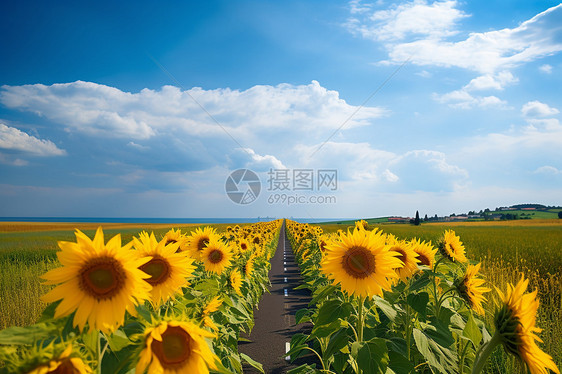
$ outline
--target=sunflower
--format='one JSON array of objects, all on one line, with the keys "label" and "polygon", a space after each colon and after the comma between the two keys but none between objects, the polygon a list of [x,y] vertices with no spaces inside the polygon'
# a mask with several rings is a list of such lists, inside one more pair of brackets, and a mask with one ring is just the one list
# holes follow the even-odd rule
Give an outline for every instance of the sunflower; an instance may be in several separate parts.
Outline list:
[{"label": "sunflower", "polygon": [[202,314],[203,324],[208,327],[214,329],[212,330],[218,331],[218,327],[216,325],[210,317],[210,314],[218,310],[221,305],[222,305],[223,301],[220,297],[221,296],[215,296],[205,307],[202,312]]},{"label": "sunflower", "polygon": [[392,245],[389,246],[390,251],[394,251],[398,254],[397,258],[401,261],[403,265],[395,269],[396,273],[399,275],[400,280],[405,281],[418,269],[417,264],[419,261],[419,255],[413,250],[413,246],[409,243],[403,240],[397,241]]},{"label": "sunflower", "polygon": [[361,221],[356,221],[355,223],[355,227],[359,229],[369,230],[368,229],[369,226],[367,221],[363,219],[359,220]]},{"label": "sunflower", "polygon": [[254,267],[254,256],[250,256],[246,263],[245,267],[245,271],[244,274],[246,279],[250,278],[252,275],[252,274]]},{"label": "sunflower", "polygon": [[194,260],[188,257],[187,253],[182,251],[177,252],[180,243],[178,242],[167,244],[168,240],[165,237],[158,243],[153,233],[142,232],[138,238],[133,238],[134,247],[138,252],[139,256],[143,257],[150,256],[151,260],[140,266],[140,270],[146,273],[151,277],[144,280],[152,286],[151,295],[152,303],[157,307],[166,301],[175,294],[181,291],[181,288],[189,285],[187,278],[191,276],[195,268],[192,264]]},{"label": "sunflower", "polygon": [[242,284],[241,274],[240,274],[239,270],[235,268],[231,271],[230,276],[230,281],[231,285],[235,291],[239,296],[242,296],[241,288]]},{"label": "sunflower", "polygon": [[78,229],[75,234],[77,242],[58,242],[60,249],[57,256],[63,267],[54,269],[41,276],[46,280],[45,284],[60,284],[41,298],[48,303],[62,300],[55,310],[55,319],[75,312],[73,324],[83,330],[87,321],[91,328],[100,330],[107,333],[112,331],[124,323],[125,310],[134,313],[134,306],[149,298],[151,286],[143,279],[150,277],[138,268],[149,261],[149,257],[139,258],[130,248],[131,243],[122,248],[120,234],[115,236],[105,244],[102,228],[98,227],[93,241]]},{"label": "sunflower", "polygon": [[251,249],[251,245],[249,241],[247,239],[241,238],[238,247],[240,248],[240,252],[243,253]]},{"label": "sunflower", "polygon": [[156,373],[163,374],[174,374],[209,373],[209,369],[217,370],[216,362],[218,358],[211,350],[205,339],[214,337],[214,335],[190,322],[184,321],[159,322],[154,326],[145,329],[143,342],[144,346],[140,354],[139,360],[136,366],[136,373],[143,373],[148,366],[148,374]]},{"label": "sunflower", "polygon": [[417,238],[410,241],[410,243],[413,249],[418,255],[419,265],[427,266],[431,269],[433,267],[435,259],[435,255],[437,251],[430,242],[421,241]]},{"label": "sunflower", "polygon": [[460,237],[455,235],[455,232],[452,230],[446,230],[439,246],[441,253],[451,261],[457,261],[463,263],[467,261],[465,254],[465,248],[463,244],[460,240]]},{"label": "sunflower", "polygon": [[468,265],[465,273],[463,277],[455,283],[457,289],[460,295],[469,305],[475,312],[481,315],[486,314],[481,304],[487,300],[483,295],[491,289],[481,286],[486,282],[482,279],[477,277],[477,274],[481,266],[481,262],[476,265]]},{"label": "sunflower", "polygon": [[555,373],[560,373],[551,356],[544,352],[537,346],[536,341],[543,342],[537,335],[543,330],[535,326],[536,320],[536,315],[539,305],[539,301],[536,297],[537,289],[531,293],[524,294],[527,288],[529,281],[522,276],[520,280],[515,286],[509,283],[505,294],[496,289],[503,305],[496,314],[495,319],[496,334],[499,334],[501,342],[506,350],[522,360],[527,366],[532,374],[547,374],[549,369]]},{"label": "sunflower", "polygon": [[321,271],[336,284],[341,284],[341,289],[351,295],[363,296],[382,295],[382,290],[392,288],[389,279],[398,278],[394,269],[400,266],[401,262],[397,257],[398,253],[390,250],[385,244],[385,237],[379,232],[370,232],[355,228],[352,233],[342,234],[337,241],[335,240],[328,244],[326,254],[321,263]]},{"label": "sunflower", "polygon": [[219,237],[215,229],[210,227],[204,227],[203,229],[197,228],[188,238],[189,243],[188,248],[192,257],[198,260],[201,260],[201,252],[205,249],[212,238],[218,239]]},{"label": "sunflower", "polygon": [[50,343],[48,346],[41,346],[41,344],[37,344],[31,347],[20,347],[17,353],[15,352],[5,355],[2,359],[4,362],[4,371],[12,373],[45,374],[53,373],[86,374],[92,373],[92,369],[85,363],[85,359],[79,350],[74,350],[72,344],[67,343],[59,344]]},{"label": "sunflower", "polygon": [[207,271],[213,272],[219,275],[227,268],[230,266],[232,256],[233,256],[231,247],[220,240],[214,237],[213,236],[201,254],[201,258]]},{"label": "sunflower", "polygon": [[175,230],[175,229],[171,228],[165,235],[163,239],[164,240],[166,245],[172,243],[177,243],[179,244],[178,251],[183,251],[187,250],[188,246],[188,239],[183,233],[182,234],[180,229]]}]

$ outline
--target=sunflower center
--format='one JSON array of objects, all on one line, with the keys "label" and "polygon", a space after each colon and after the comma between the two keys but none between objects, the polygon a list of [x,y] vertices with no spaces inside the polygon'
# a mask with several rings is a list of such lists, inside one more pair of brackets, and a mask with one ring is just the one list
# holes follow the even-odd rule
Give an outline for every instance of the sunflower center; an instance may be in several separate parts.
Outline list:
[{"label": "sunflower center", "polygon": [[356,246],[347,250],[343,257],[342,264],[343,269],[352,277],[358,279],[363,279],[374,273],[375,267],[375,257],[367,248]]},{"label": "sunflower center", "polygon": [[430,261],[428,257],[423,254],[419,253],[418,254],[418,258],[421,264],[426,266],[430,266]]},{"label": "sunflower center", "polygon": [[204,238],[200,238],[197,244],[197,247],[199,251],[201,251],[206,247],[209,242],[209,238],[203,237]]},{"label": "sunflower center", "polygon": [[52,374],[74,374],[78,372],[78,371],[69,359],[65,359],[65,360],[61,362],[59,366],[55,369],[51,371],[46,372]]},{"label": "sunflower center", "polygon": [[223,254],[221,250],[215,249],[211,251],[208,256],[210,262],[214,264],[218,263],[222,260],[223,256]]},{"label": "sunflower center", "polygon": [[242,250],[246,250],[247,248],[247,247],[246,243],[241,243],[241,245],[240,245]]},{"label": "sunflower center", "polygon": [[253,242],[255,244],[259,244],[260,242],[260,238],[258,237],[254,237]]},{"label": "sunflower center", "polygon": [[162,283],[169,278],[170,274],[170,263],[163,258],[159,256],[154,256],[150,261],[140,267],[140,269],[151,277],[144,280],[153,286]]},{"label": "sunflower center", "polygon": [[192,351],[193,340],[189,334],[182,328],[178,326],[168,326],[166,330],[162,335],[162,341],[153,340],[152,345],[152,350],[159,360],[164,369],[177,368],[190,358]]},{"label": "sunflower center", "polygon": [[325,241],[321,241],[320,246],[321,251],[324,252],[326,249],[326,243]]},{"label": "sunflower center", "polygon": [[80,271],[80,275],[79,282],[80,288],[92,296],[98,299],[108,299],[114,296],[124,287],[126,275],[120,262],[113,258],[109,257],[99,257],[92,259],[85,264]]}]

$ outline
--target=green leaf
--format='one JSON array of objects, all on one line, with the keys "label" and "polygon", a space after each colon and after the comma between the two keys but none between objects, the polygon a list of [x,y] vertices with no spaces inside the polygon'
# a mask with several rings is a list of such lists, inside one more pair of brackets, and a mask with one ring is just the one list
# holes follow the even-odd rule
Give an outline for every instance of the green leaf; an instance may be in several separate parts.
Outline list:
[{"label": "green leaf", "polygon": [[433,316],[430,320],[430,325],[428,325],[424,331],[431,339],[441,346],[447,348],[451,346],[455,341],[454,337],[453,337],[449,327],[449,323],[448,323],[442,319],[437,319]]},{"label": "green leaf", "polygon": [[339,318],[345,319],[350,316],[353,310],[353,307],[351,303],[347,302],[342,303],[338,298],[333,300],[329,300],[322,304],[323,305],[319,308],[318,315],[315,321],[315,325],[319,326],[331,323]]},{"label": "green leaf", "polygon": [[374,300],[375,305],[387,316],[390,321],[394,322],[395,318],[396,318],[397,312],[395,308],[387,301],[379,296],[374,296],[373,300]]},{"label": "green leaf", "polygon": [[329,336],[333,333],[337,331],[341,328],[342,323],[339,319],[327,325],[318,326],[314,327],[314,328],[311,333],[311,336],[321,338]]},{"label": "green leaf", "polygon": [[330,284],[318,288],[313,295],[313,297],[309,304],[309,305],[313,305],[327,298],[327,296],[333,293],[337,288],[338,287],[332,284]]},{"label": "green leaf", "polygon": [[5,345],[30,345],[37,341],[44,340],[58,334],[58,326],[54,324],[39,323],[34,325],[23,327],[13,326],[0,331],[0,344]]},{"label": "green leaf", "polygon": [[407,297],[407,303],[425,320],[427,316],[427,305],[429,301],[429,296],[427,292],[420,292],[422,293],[414,294],[410,293]]},{"label": "green leaf", "polygon": [[357,362],[360,369],[365,373],[385,373],[389,360],[388,352],[385,340],[380,338],[375,338],[368,341],[359,343],[360,347],[357,356]]},{"label": "green leaf", "polygon": [[254,360],[247,355],[243,353],[240,353],[240,355],[242,359],[243,360],[262,373],[264,373],[263,366],[262,364]]},{"label": "green leaf", "polygon": [[481,333],[479,328],[475,321],[473,316],[472,313],[469,313],[469,316],[464,329],[463,332],[463,336],[464,336],[470,339],[470,340],[473,344],[475,348],[479,346],[482,339],[482,333]]},{"label": "green leaf", "polygon": [[125,333],[121,330],[116,330],[115,332],[108,337],[108,342],[110,347],[113,352],[115,352],[119,351],[131,343],[129,339]]},{"label": "green leaf", "polygon": [[287,371],[287,374],[309,374],[318,372],[315,367],[315,365],[312,365],[304,364],[300,366],[291,370]]},{"label": "green leaf", "polygon": [[310,314],[311,312],[309,309],[305,308],[298,310],[295,314],[295,318],[296,324],[299,324],[307,322],[311,320]]},{"label": "green leaf", "polygon": [[390,350],[388,354],[389,354],[389,367],[394,373],[399,374],[408,374],[414,371],[414,365],[406,357],[399,353],[394,351]]},{"label": "green leaf", "polygon": [[349,343],[350,337],[348,334],[347,329],[340,329],[335,333],[331,336],[325,351],[324,351],[322,356],[328,358],[332,356],[336,353],[342,349]]},{"label": "green leaf", "polygon": [[423,332],[416,328],[414,328],[413,333],[414,340],[417,348],[420,353],[428,362],[432,366],[437,369],[441,372],[447,374],[444,368],[439,362],[437,358],[430,348],[430,344],[428,338]]},{"label": "green leaf", "polygon": [[428,285],[430,282],[430,278],[429,276],[431,272],[429,271],[423,271],[423,272],[420,277],[414,280],[411,284],[409,288],[409,292],[415,291],[419,289],[421,289]]}]

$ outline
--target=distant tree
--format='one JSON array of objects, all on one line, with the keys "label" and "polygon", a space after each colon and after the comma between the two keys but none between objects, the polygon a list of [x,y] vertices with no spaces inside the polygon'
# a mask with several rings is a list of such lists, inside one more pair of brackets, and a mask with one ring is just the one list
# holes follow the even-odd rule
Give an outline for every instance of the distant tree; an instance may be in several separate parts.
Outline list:
[{"label": "distant tree", "polygon": [[438,216],[439,215],[435,214],[434,218],[437,222],[438,218]]},{"label": "distant tree", "polygon": [[414,221],[414,225],[420,225],[420,222],[419,211],[416,211],[416,213]]},{"label": "distant tree", "polygon": [[429,219],[427,215],[428,214],[425,214],[424,219],[424,221],[428,221]]},{"label": "distant tree", "polygon": [[558,218],[561,219],[562,219],[562,211],[559,211],[558,214]]},{"label": "distant tree", "polygon": [[488,209],[487,207],[484,211],[484,213],[489,213],[490,211],[489,207]]}]

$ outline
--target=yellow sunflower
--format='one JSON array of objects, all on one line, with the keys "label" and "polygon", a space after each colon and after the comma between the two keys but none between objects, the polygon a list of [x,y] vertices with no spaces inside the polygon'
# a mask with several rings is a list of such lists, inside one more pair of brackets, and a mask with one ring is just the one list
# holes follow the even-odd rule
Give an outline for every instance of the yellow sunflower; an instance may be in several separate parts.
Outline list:
[{"label": "yellow sunflower", "polygon": [[240,252],[243,253],[251,249],[251,245],[249,241],[247,239],[241,238],[238,247],[240,248]]},{"label": "yellow sunflower", "polygon": [[187,250],[188,246],[188,238],[182,233],[180,229],[176,229],[178,230],[171,228],[165,235],[163,239],[166,245],[172,243],[178,243],[179,247],[178,246],[178,251],[183,251]]},{"label": "yellow sunflower", "polygon": [[398,252],[397,258],[402,262],[401,266],[395,269],[401,281],[405,281],[418,269],[417,265],[419,261],[419,255],[413,250],[413,246],[409,243],[403,240],[397,241],[393,244],[389,246],[390,251]]},{"label": "yellow sunflower", "polygon": [[188,257],[187,253],[182,251],[178,252],[179,242],[170,242],[170,245],[165,237],[158,243],[153,233],[142,232],[137,240],[136,236],[133,239],[134,246],[140,256],[145,257],[149,256],[150,260],[139,267],[143,272],[147,273],[150,277],[144,280],[152,286],[151,295],[151,301],[157,307],[168,300],[172,296],[181,291],[181,288],[189,285],[187,278],[191,276],[196,267],[192,265],[194,260]]},{"label": "yellow sunflower", "polygon": [[206,270],[220,275],[225,269],[229,267],[231,263],[231,259],[233,255],[230,246],[222,242],[221,240],[211,236],[211,239],[201,254],[201,259],[203,262]]},{"label": "yellow sunflower", "polygon": [[242,296],[241,288],[242,284],[242,280],[241,275],[239,270],[235,268],[231,271],[230,276],[230,281],[231,285],[235,291],[239,296]]},{"label": "yellow sunflower", "polygon": [[481,304],[486,301],[486,299],[483,294],[490,291],[490,289],[482,286],[485,282],[483,279],[477,277],[479,271],[481,266],[481,262],[476,265],[468,265],[464,276],[455,284],[458,291],[461,296],[475,312],[481,315],[486,314]]},{"label": "yellow sunflower", "polygon": [[[79,357],[76,356],[73,352],[72,345],[70,345],[65,348],[63,352],[55,358],[50,359],[48,362],[41,363],[39,366],[35,366],[32,370],[25,372],[29,374],[47,374],[51,373],[54,374],[58,373],[81,374],[85,374],[92,373],[92,369]],[[49,346],[46,350],[53,350],[54,346]]]},{"label": "yellow sunflower", "polygon": [[419,261],[418,265],[422,265],[427,266],[432,270],[435,260],[435,254],[437,253],[437,249],[434,248],[431,242],[421,241],[417,238],[410,241],[412,248],[418,255],[418,259]]},{"label": "yellow sunflower", "polygon": [[382,289],[390,290],[391,286],[390,279],[398,278],[395,270],[402,262],[395,257],[399,254],[390,250],[385,244],[385,237],[379,232],[370,232],[355,228],[352,233],[342,234],[337,241],[332,241],[327,247],[327,251],[321,263],[321,271],[336,284],[340,284],[342,289],[350,295],[365,296],[382,295]]},{"label": "yellow sunflower", "polygon": [[496,312],[495,321],[496,333],[499,334],[501,342],[506,350],[522,360],[527,366],[532,374],[547,374],[549,369],[555,373],[560,374],[559,370],[556,366],[551,356],[544,352],[537,346],[536,341],[543,342],[537,335],[542,330],[536,326],[536,315],[539,305],[539,301],[536,297],[538,290],[525,294],[529,281],[522,276],[520,280],[515,286],[508,284],[506,293],[497,290],[503,306]]},{"label": "yellow sunflower", "polygon": [[87,321],[91,328],[100,330],[104,332],[111,332],[124,323],[125,310],[135,314],[134,306],[150,297],[151,286],[144,280],[149,276],[138,268],[149,261],[150,257],[140,258],[130,248],[131,243],[122,248],[120,234],[115,236],[104,245],[103,229],[99,227],[93,240],[77,229],[75,234],[77,242],[58,242],[60,249],[57,256],[63,267],[54,269],[41,276],[46,280],[45,284],[60,284],[43,296],[42,300],[48,303],[62,300],[55,310],[55,319],[75,312],[73,324],[83,330]]},{"label": "yellow sunflower", "polygon": [[143,373],[148,367],[148,374],[176,374],[209,373],[209,369],[217,370],[216,362],[218,358],[211,350],[205,339],[214,337],[214,335],[190,322],[182,321],[159,322],[155,327],[148,327],[144,333],[144,347],[140,354],[139,360],[136,366],[136,373]]},{"label": "yellow sunflower", "polygon": [[222,305],[223,301],[220,297],[221,296],[215,296],[205,307],[202,312],[202,316],[203,324],[208,327],[214,329],[212,330],[218,331],[218,327],[216,325],[210,317],[210,314],[218,310],[221,305]]},{"label": "yellow sunflower", "polygon": [[188,246],[191,256],[197,260],[201,260],[201,254],[208,244],[212,238],[218,239],[219,237],[214,228],[208,227],[204,227],[203,229],[197,228],[188,238]]},{"label": "yellow sunflower", "polygon": [[252,256],[250,256],[246,263],[245,267],[245,271],[244,274],[246,279],[250,278],[252,275],[253,270],[254,266],[254,257]]},{"label": "yellow sunflower", "polygon": [[439,247],[443,255],[452,261],[457,261],[463,263],[467,261],[465,254],[465,248],[463,244],[460,240],[460,237],[455,235],[455,232],[452,230],[446,230],[443,237]]},{"label": "yellow sunflower", "polygon": [[356,221],[355,223],[355,227],[359,229],[369,230],[368,229],[369,226],[367,221],[363,219],[359,220],[361,221]]}]

